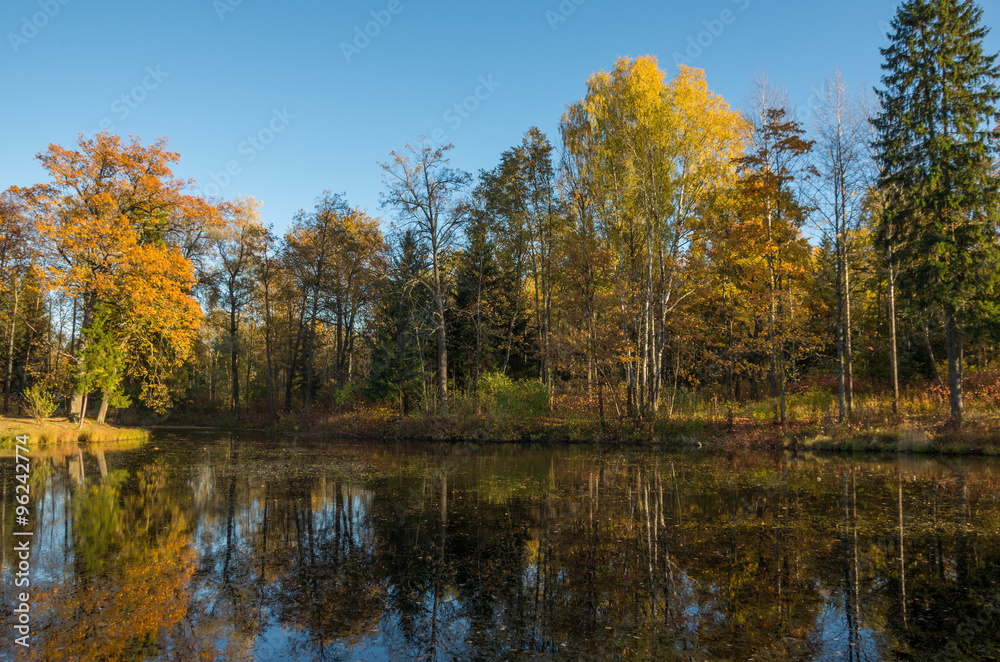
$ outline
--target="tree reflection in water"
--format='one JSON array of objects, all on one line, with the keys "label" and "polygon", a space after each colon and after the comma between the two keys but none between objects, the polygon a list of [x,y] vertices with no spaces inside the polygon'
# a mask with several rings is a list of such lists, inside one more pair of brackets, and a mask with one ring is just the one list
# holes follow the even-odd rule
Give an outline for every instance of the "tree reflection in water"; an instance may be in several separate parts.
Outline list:
[{"label": "tree reflection in water", "polygon": [[[580,449],[293,442],[256,437],[163,435],[144,448],[55,451],[35,457],[33,495],[36,512],[32,583],[34,644],[25,659],[386,659],[399,660],[674,659],[683,660],[808,659],[889,660],[994,659],[1000,656],[1000,512],[997,463],[977,460],[686,455]],[[13,526],[13,457],[3,457],[4,532]],[[4,608],[13,605],[12,542],[4,535]]]}]

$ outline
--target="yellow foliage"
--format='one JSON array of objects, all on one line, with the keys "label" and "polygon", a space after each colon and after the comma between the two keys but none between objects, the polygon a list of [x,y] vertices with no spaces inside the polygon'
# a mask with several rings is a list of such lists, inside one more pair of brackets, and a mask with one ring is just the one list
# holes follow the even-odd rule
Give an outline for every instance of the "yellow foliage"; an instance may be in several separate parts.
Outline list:
[{"label": "yellow foliage", "polygon": [[62,290],[82,300],[85,324],[99,304],[114,308],[121,323],[118,335],[129,359],[128,372],[142,383],[144,399],[152,406],[162,407],[168,399],[161,383],[164,372],[189,357],[194,339],[201,322],[201,310],[191,293],[196,280],[190,256],[207,232],[223,223],[219,211],[201,198],[184,193],[191,183],[174,179],[169,166],[178,160],[178,154],[166,151],[164,139],[144,148],[136,138],[124,145],[118,136],[100,134],[91,140],[81,139],[77,150],[68,150],[54,144],[37,157],[52,178],[50,182],[14,192],[25,198],[41,242],[44,281],[48,287]]}]

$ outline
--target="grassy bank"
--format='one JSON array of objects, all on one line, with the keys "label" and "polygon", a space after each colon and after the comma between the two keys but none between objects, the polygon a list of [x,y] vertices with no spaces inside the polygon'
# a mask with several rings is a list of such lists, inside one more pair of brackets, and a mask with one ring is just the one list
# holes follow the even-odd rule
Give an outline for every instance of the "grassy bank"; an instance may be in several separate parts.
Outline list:
[{"label": "grassy bank", "polygon": [[[796,418],[783,428],[769,420],[760,421],[748,416],[734,416],[733,420],[679,415],[653,422],[630,420],[605,420],[603,424],[597,417],[552,415],[528,417],[478,414],[460,411],[447,418],[420,414],[400,418],[376,406],[344,412],[314,410],[310,415],[300,412],[287,415],[276,423],[257,425],[253,429],[297,436],[334,436],[364,439],[437,441],[473,441],[485,443],[524,442],[643,444],[682,448],[715,448],[725,450],[807,450],[853,452],[886,452],[982,455],[1000,455],[1000,415],[970,414],[961,430],[950,429],[947,416],[929,414],[917,417],[870,417],[847,424],[837,424],[835,418]],[[225,426],[226,418],[222,415],[211,419],[212,427]],[[248,429],[245,423],[227,429]]]},{"label": "grassy bank", "polygon": [[838,423],[835,383],[803,382],[787,399],[787,425],[777,425],[778,401],[767,399],[730,404],[707,388],[700,391],[680,389],[666,397],[656,421],[636,420],[625,416],[619,405],[625,402],[625,393],[604,389],[604,421],[596,398],[580,394],[556,394],[549,408],[543,393],[541,405],[535,392],[513,383],[511,393],[478,399],[457,394],[451,404],[452,415],[446,419],[417,411],[404,417],[391,404],[355,402],[346,406],[315,404],[311,412],[293,411],[274,421],[261,403],[245,403],[241,422],[235,425],[222,402],[175,412],[164,422],[168,426],[207,426],[234,429],[255,429],[287,434],[386,439],[499,442],[639,443],[678,447],[713,447],[729,450],[764,450],[805,449],[848,452],[872,451],[889,452],[1000,455],[1000,374],[989,373],[967,380],[965,423],[956,431],[949,423],[948,392],[931,382],[911,386],[902,392],[898,414],[893,414],[891,398],[883,391],[859,383],[850,422]]},{"label": "grassy bank", "polygon": [[85,422],[82,430],[79,425],[65,420],[51,419],[39,421],[29,418],[17,418],[5,417],[0,419],[0,446],[13,445],[17,436],[28,435],[32,444],[88,443],[111,442],[144,439],[148,437],[148,431],[143,429],[122,427]]}]

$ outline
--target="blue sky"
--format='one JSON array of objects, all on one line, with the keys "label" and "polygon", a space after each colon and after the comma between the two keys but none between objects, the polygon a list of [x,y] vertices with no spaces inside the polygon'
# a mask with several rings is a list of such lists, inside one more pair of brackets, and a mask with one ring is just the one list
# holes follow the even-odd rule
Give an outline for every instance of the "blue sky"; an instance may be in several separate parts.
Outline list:
[{"label": "blue sky", "polygon": [[[898,4],[893,0],[844,0],[819,4],[772,0],[713,0],[697,3],[591,0],[469,2],[418,0],[311,1],[233,0],[108,1],[96,0],[4,0],[0,12],[0,73],[6,90],[0,112],[0,188],[41,182],[45,175],[33,158],[50,144],[75,145],[79,132],[90,134],[104,126],[123,136],[135,134],[146,144],[164,135],[181,158],[174,174],[196,179],[201,190],[230,200],[243,193],[262,200],[264,221],[285,229],[298,208],[309,208],[324,190],[346,193],[349,202],[389,221],[393,213],[378,206],[383,182],[378,162],[427,133],[453,141],[452,164],[473,173],[494,167],[502,151],[519,142],[526,129],[537,124],[555,143],[564,107],[582,97],[590,73],[611,68],[618,56],[656,55],[670,77],[678,55],[706,71],[709,86],[739,108],[756,71],[785,86],[802,113],[807,113],[813,89],[840,68],[852,88],[878,84],[884,31]],[[1000,25],[1000,5],[986,4],[985,24]],[[1000,50],[1000,32],[986,43],[991,53]]]}]

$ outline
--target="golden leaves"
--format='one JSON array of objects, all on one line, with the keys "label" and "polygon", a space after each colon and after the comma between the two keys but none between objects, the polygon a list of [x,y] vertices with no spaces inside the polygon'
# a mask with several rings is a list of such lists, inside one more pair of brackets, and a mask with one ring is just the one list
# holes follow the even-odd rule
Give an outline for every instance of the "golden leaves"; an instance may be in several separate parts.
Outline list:
[{"label": "golden leaves", "polygon": [[[177,365],[189,355],[201,320],[201,309],[190,293],[196,281],[191,261],[183,253],[197,238],[224,223],[219,211],[200,198],[184,193],[191,184],[174,178],[170,168],[179,155],[165,150],[165,139],[145,147],[135,138],[125,145],[120,137],[101,133],[91,140],[81,138],[75,151],[54,144],[37,157],[52,179],[23,192],[41,242],[48,287],[61,289],[83,300],[86,320],[100,302],[116,310],[116,333],[127,352],[130,375],[144,380],[168,366]],[[159,388],[145,382],[145,391],[160,392]],[[147,403],[162,405],[162,393]]]}]

